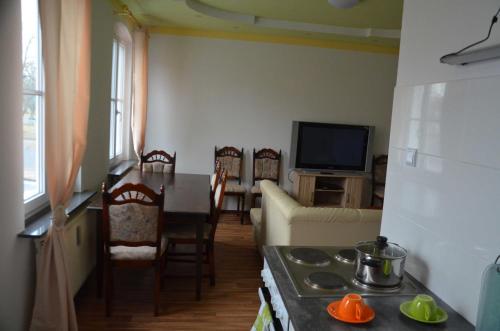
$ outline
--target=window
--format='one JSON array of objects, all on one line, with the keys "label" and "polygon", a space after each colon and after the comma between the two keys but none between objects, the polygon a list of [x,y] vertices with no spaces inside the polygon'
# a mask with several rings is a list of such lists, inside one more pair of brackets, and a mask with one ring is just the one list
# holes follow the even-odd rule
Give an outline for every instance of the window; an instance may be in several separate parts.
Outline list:
[{"label": "window", "polygon": [[47,201],[45,181],[44,136],[44,99],[43,68],[41,52],[41,34],[37,0],[22,0],[21,4],[22,14],[22,45],[23,105],[22,109],[23,133],[24,183],[24,199],[27,212],[31,211],[41,204]]},{"label": "window", "polygon": [[125,44],[114,38],[113,47],[112,78],[111,97],[110,132],[110,138],[109,159],[113,160],[120,157],[124,151],[124,142],[125,102],[125,85],[126,77],[125,64],[126,48]]}]

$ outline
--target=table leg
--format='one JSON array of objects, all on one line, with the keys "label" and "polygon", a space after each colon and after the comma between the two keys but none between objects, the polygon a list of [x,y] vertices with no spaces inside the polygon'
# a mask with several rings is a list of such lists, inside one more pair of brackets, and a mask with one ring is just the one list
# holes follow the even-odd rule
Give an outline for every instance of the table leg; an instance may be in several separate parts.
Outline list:
[{"label": "table leg", "polygon": [[103,271],[104,273],[103,264],[103,249],[102,226],[102,211],[96,209],[95,213],[96,237],[96,268],[97,290],[97,297],[100,298],[102,297],[103,281]]},{"label": "table leg", "polygon": [[202,275],[203,257],[203,232],[205,220],[201,219],[197,221],[196,230],[196,300],[200,300],[201,298]]}]

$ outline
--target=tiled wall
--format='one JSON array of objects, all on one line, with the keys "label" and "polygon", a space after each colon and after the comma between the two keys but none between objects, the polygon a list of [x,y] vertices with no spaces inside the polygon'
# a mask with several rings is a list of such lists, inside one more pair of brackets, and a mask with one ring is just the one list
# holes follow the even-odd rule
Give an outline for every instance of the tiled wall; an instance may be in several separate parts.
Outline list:
[{"label": "tiled wall", "polygon": [[[489,0],[480,3],[450,0],[436,2],[414,1],[405,1],[400,61],[398,71],[398,85],[395,90],[389,153],[389,164],[382,229],[382,233],[409,250],[407,269],[471,322],[475,322],[482,272],[488,263],[492,263],[500,251],[500,91],[499,60],[464,67],[439,64],[439,56],[474,41],[460,33],[465,29],[473,30],[480,37],[499,4]],[[407,147],[418,149],[416,167],[407,166],[404,161]],[[424,12],[427,19],[422,20]]]}]

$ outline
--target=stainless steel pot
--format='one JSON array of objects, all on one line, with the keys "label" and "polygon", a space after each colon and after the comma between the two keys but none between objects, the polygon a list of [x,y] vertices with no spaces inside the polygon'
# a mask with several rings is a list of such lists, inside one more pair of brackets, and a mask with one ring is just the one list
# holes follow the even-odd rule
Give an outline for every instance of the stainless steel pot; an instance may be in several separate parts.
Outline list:
[{"label": "stainless steel pot", "polygon": [[407,251],[397,244],[387,242],[387,238],[382,236],[378,236],[376,241],[369,241],[359,242],[355,248],[357,253],[355,279],[366,285],[378,287],[396,287],[400,285],[403,277],[405,260],[407,255]]}]

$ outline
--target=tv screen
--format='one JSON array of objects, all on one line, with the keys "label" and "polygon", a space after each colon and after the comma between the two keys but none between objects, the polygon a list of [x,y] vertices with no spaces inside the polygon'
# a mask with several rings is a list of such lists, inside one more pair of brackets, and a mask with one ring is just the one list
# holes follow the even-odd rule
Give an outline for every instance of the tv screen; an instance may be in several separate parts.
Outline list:
[{"label": "tv screen", "polygon": [[319,123],[301,122],[294,122],[294,126],[292,136],[292,149],[291,154],[294,158],[292,167],[298,168],[315,169],[349,170],[360,171],[370,171],[371,151],[371,145],[370,141],[373,129],[372,127],[351,125]]}]

